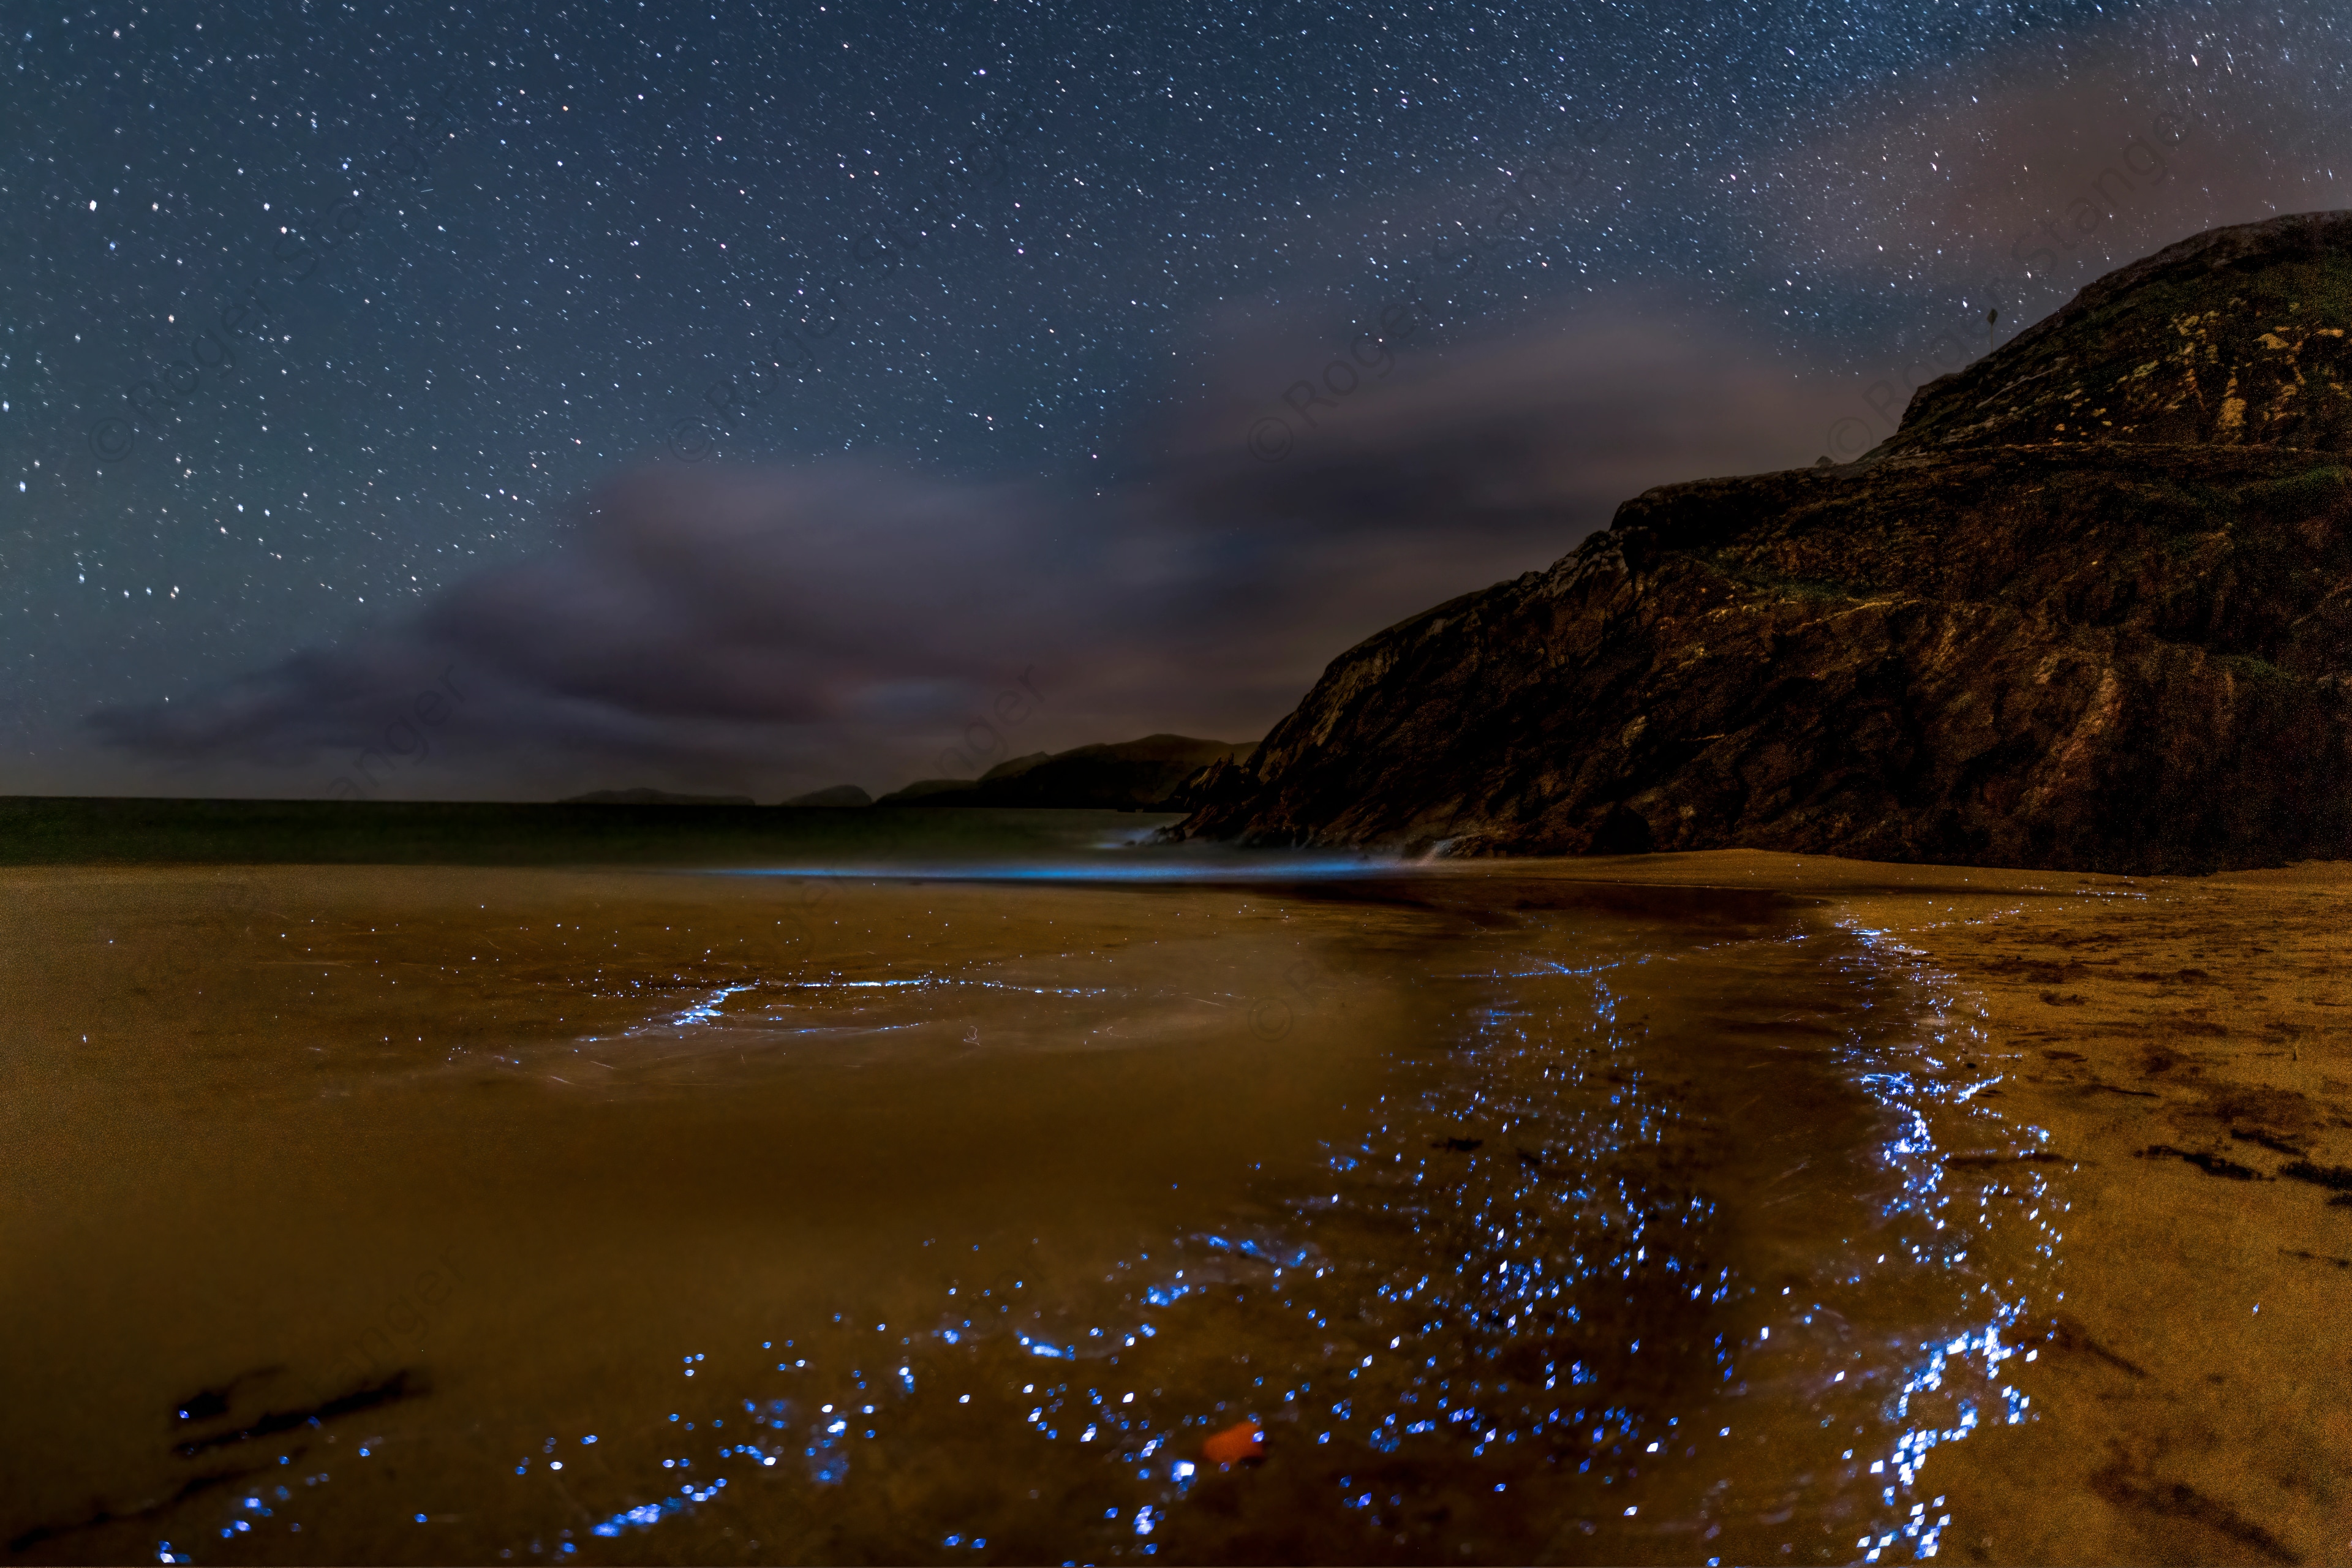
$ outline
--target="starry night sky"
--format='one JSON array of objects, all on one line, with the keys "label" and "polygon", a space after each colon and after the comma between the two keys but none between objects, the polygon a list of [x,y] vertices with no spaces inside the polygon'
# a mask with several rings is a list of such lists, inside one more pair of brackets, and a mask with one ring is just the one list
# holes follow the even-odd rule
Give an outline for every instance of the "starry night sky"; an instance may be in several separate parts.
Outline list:
[{"label": "starry night sky", "polygon": [[1651,484],[1858,456],[1921,381],[2042,316],[2097,274],[2211,225],[2351,204],[2352,56],[2330,6],[2027,3],[1055,5],[1021,4],[335,5],[8,5],[0,100],[0,792],[535,798],[631,784],[779,796],[847,780],[880,790],[1005,755],[1162,731],[1254,740],[1353,641],[1412,611],[1555,559]]}]

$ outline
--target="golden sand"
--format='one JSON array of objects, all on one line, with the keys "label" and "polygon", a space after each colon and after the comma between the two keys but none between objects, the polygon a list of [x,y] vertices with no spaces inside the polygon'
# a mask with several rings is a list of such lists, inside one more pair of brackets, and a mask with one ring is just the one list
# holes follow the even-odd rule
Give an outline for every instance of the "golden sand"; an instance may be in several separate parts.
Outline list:
[{"label": "golden sand", "polygon": [[[1611,939],[1679,956],[1617,974],[1623,1126],[1655,1117],[1664,1142],[1609,1169],[1664,1194],[1682,1166],[1721,1204],[1721,1234],[1692,1232],[1691,1258],[1836,1307],[1806,1339],[1771,1293],[1692,1319],[1700,1340],[1775,1312],[1783,1331],[1740,1352],[1741,1391],[1670,1388],[1659,1407],[1737,1434],[1679,1468],[1594,1448],[1617,1485],[1599,1515],[1566,1472],[1537,1481],[1535,1440],[1475,1456],[1407,1452],[1425,1495],[1381,1524],[1340,1506],[1304,1426],[1275,1420],[1265,1463],[1213,1474],[1160,1528],[1174,1560],[1853,1561],[1857,1530],[1887,1528],[1872,1463],[1885,1387],[1832,1369],[1901,1369],[1943,1308],[1906,1289],[1996,1283],[2032,1249],[2032,1310],[1999,1377],[2031,1397],[2031,1417],[1937,1447],[1923,1469],[1942,1560],[2011,1563],[2326,1562],[2352,1559],[2343,1301],[2352,1299],[2352,1208],[2325,1179],[2352,1162],[2336,934],[2352,867],[2158,881],[1730,853],[1444,867],[1381,898],[900,883],[844,888],[835,905],[739,879],[443,868],[27,870],[9,878],[0,960],[15,1076],[0,1116],[14,1161],[0,1230],[19,1268],[0,1300],[13,1344],[0,1468],[16,1479],[9,1527],[54,1526],[23,1559],[98,1561],[213,1538],[236,1497],[173,1491],[200,1469],[278,1463],[251,1444],[174,1458],[166,1402],[214,1386],[259,1410],[420,1366],[438,1392],[288,1436],[292,1468],[335,1476],[227,1551],[236,1561],[480,1560],[568,1524],[594,1560],[705,1560],[756,1540],[761,1560],[920,1556],[900,1522],[957,1507],[1026,1561],[1119,1499],[1062,1447],[1008,1447],[1032,1414],[1020,1349],[910,1348],[927,1388],[973,1388],[975,1403],[892,1407],[854,1486],[764,1485],[605,1542],[585,1529],[667,1476],[678,1352],[711,1350],[696,1389],[763,1392],[763,1343],[856,1300],[892,1323],[929,1321],[971,1251],[1071,1298],[1127,1255],[1254,1211],[1253,1181],[1294,1188],[1394,1049],[1484,1005],[1463,977],[1516,953],[1562,977]],[[1976,1227],[1996,1256],[1875,1276],[1843,1245],[1887,1126],[1830,1059],[1863,1005],[1932,1058],[1945,1199],[2029,1209]],[[1514,1247],[1584,1235],[1517,1124],[1419,1122],[1395,1137],[1432,1173],[1426,1230],[1389,1238],[1400,1265],[1457,1251],[1485,1268],[1477,1215],[1517,1213]],[[1226,1342],[1163,1333],[1134,1409],[1205,1435],[1242,1414]],[[1337,1275],[1323,1320],[1232,1319],[1261,1362],[1328,1360],[1327,1331],[1412,1393]],[[1601,1042],[1569,1028],[1597,981],[1513,980],[1529,1031],[1557,1007],[1563,1034],[1503,1089],[1574,1098],[1549,1072]],[[872,980],[923,967],[970,984],[946,1003],[880,989],[795,1002],[772,985],[821,958],[824,973]],[[958,1453],[971,1423],[974,1499],[875,1489],[897,1454]],[[1809,921],[1756,900],[1579,895],[1552,910],[1528,881],[1787,893],[1811,901]],[[766,1038],[754,1014],[819,1007],[875,1026],[837,1063],[821,1028]],[[650,1029],[652,1018],[756,981],[738,1019]],[[1587,1332],[1673,1341],[1664,1295]],[[1834,968],[1865,951],[1894,983],[1838,989]],[[532,1473],[541,1430],[567,1433],[569,1469]],[[1039,1501],[1003,1503],[991,1465],[1022,1469]],[[1641,1398],[1640,1364],[1620,1357],[1606,1376]],[[1051,1226],[1062,1260],[1021,1250]],[[384,1306],[394,1276],[421,1304]]]},{"label": "golden sand", "polygon": [[2002,1074],[1992,1093],[2013,1121],[2047,1129],[2070,1214],[2059,1278],[2065,1296],[2033,1363],[2018,1373],[2042,1418],[1988,1431],[1940,1458],[1955,1517],[1984,1521],[1946,1545],[1958,1560],[2005,1563],[2295,1563],[2352,1560],[2352,1205],[2318,1180],[2352,1164],[2352,865],[2329,863],[2197,879],[2135,879],[1887,865],[1744,850],[1559,864],[1556,874],[1576,879],[1777,889],[1820,897],[1837,923],[1874,931],[1981,1020],[1984,1062]]}]

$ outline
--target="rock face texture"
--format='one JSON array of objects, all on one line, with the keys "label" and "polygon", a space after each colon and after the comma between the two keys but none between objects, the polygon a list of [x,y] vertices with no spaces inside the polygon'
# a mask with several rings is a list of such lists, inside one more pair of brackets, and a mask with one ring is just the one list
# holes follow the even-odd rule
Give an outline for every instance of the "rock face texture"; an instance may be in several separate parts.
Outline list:
[{"label": "rock face texture", "polygon": [[1346,652],[1255,753],[1186,782],[1195,812],[1170,834],[1273,845],[1391,846],[1458,855],[1616,853],[1747,847],[1879,858],[2137,873],[2189,872],[2352,854],[2352,214],[2321,214],[2208,232],[2112,274],[1973,366],[1919,388],[1896,435],[1853,464],[1661,488],[1623,504],[1612,526],[1553,566],[1423,612]]}]

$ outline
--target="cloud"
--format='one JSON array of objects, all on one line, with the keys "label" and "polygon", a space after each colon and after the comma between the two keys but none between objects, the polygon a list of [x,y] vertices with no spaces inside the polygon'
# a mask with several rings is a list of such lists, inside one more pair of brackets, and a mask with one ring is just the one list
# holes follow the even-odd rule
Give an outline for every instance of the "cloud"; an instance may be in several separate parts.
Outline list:
[{"label": "cloud", "polygon": [[[1920,300],[1922,337],[1950,329],[1980,347],[1988,303],[2018,327],[2055,309],[2093,279],[2199,231],[2344,203],[2336,168],[2352,142],[2352,103],[2333,82],[2331,20],[2239,1],[2227,5],[2153,5],[2086,27],[2037,31],[2014,46],[1958,65],[1910,71],[1821,117],[1825,129],[1717,170],[1731,226],[1759,237],[1758,276],[1801,277],[1830,298]],[[1973,310],[1932,309],[1929,295],[1965,296]]]},{"label": "cloud", "polygon": [[1407,614],[1558,558],[1637,491],[1667,480],[1810,462],[1827,379],[1655,298],[1626,295],[1506,326],[1483,341],[1402,352],[1388,374],[1338,399],[1277,463],[1262,460],[1245,439],[1256,406],[1328,357],[1303,325],[1221,365],[1213,392],[1162,415],[1098,486],[950,480],[839,461],[794,469],[662,467],[621,475],[584,501],[563,544],[454,584],[407,622],[309,650],[194,700],[100,710],[90,721],[102,740],[186,788],[264,794],[533,798],[630,784],[748,793],[764,800],[846,780],[886,790],[919,775],[977,771],[1005,755],[1166,730],[1234,741],[1260,736],[1347,646]]}]

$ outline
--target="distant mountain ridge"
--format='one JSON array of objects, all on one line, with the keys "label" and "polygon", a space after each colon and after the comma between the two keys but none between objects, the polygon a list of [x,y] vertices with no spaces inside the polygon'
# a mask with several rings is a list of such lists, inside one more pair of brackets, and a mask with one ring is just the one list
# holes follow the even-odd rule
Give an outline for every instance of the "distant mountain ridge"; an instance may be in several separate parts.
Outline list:
[{"label": "distant mountain ridge", "polygon": [[556,804],[568,805],[748,806],[757,804],[750,795],[681,794],[644,787],[624,790],[601,790],[563,798]]},{"label": "distant mountain ridge", "polygon": [[811,792],[784,800],[779,805],[788,807],[844,808],[864,807],[873,804],[871,796],[861,787],[852,784],[842,784]]},{"label": "distant mountain ridge", "polygon": [[1071,809],[1189,809],[1191,797],[1181,793],[1186,783],[1214,765],[1249,757],[1255,744],[1218,742],[1162,733],[1127,742],[1086,745],[1058,753],[1036,752],[1000,763],[977,780],[919,780],[875,802],[878,807],[956,806],[1050,807]]},{"label": "distant mountain ridge", "polygon": [[[1189,787],[1199,779],[1249,758],[1256,746],[1160,733],[1125,742],[1089,744],[1058,753],[1034,752],[999,763],[977,779],[922,779],[877,800],[859,785],[844,784],[798,795],[778,803],[782,807],[846,809],[874,806],[971,806],[1181,811],[1199,804]],[[686,794],[641,787],[624,790],[601,790],[564,798],[562,805],[750,806],[757,803],[749,795]]]}]

